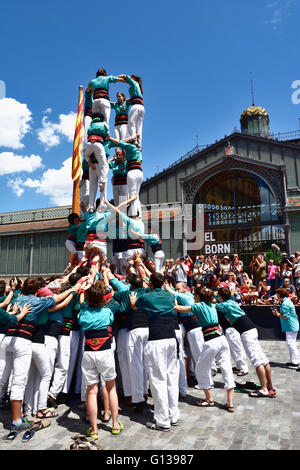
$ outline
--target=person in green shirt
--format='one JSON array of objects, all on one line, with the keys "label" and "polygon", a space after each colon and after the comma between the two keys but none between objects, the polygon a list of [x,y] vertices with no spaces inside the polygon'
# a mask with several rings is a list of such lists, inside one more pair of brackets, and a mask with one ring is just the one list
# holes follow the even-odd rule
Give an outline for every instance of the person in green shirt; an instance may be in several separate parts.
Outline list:
[{"label": "person in green shirt", "polygon": [[143,100],[143,93],[142,78],[136,75],[119,75],[118,78],[121,81],[129,84],[129,92],[131,100],[131,107],[128,120],[128,136],[132,137],[139,134],[142,140],[143,123],[145,111]]},{"label": "person in green shirt", "polygon": [[146,422],[147,428],[165,431],[170,431],[172,425],[176,427],[180,415],[178,406],[179,388],[179,365],[176,336],[175,333],[175,323],[176,313],[174,309],[175,303],[175,299],[172,294],[162,289],[164,282],[164,276],[159,273],[154,273],[150,275],[149,286],[151,290],[147,293],[138,297],[136,293],[132,292],[130,296],[131,309],[140,309],[146,312],[148,318],[149,330],[148,342],[144,351],[146,364],[148,369],[150,386],[152,396],[154,403],[154,422]]},{"label": "person in green shirt", "polygon": [[214,407],[214,402],[211,390],[213,386],[213,381],[211,371],[214,358],[219,365],[225,383],[224,387],[227,391],[227,401],[224,407],[229,413],[234,411],[233,401],[235,384],[232,370],[229,346],[227,341],[218,322],[218,316],[215,306],[212,302],[214,299],[214,293],[211,289],[205,288],[195,288],[195,304],[190,306],[175,306],[176,312],[189,312],[197,317],[199,324],[202,328],[204,340],[204,345],[195,367],[195,371],[199,387],[204,390],[205,399],[196,403],[199,407]]},{"label": "person in green shirt", "polygon": [[122,140],[127,137],[128,114],[130,106],[131,99],[126,99],[125,94],[121,92],[117,92],[117,102],[111,102],[111,109],[114,109],[116,113],[115,120],[115,129],[114,127],[115,139]]},{"label": "person in green shirt", "polygon": [[126,199],[128,195],[127,176],[127,162],[124,149],[117,148],[114,158],[108,160],[109,168],[113,171],[113,176],[111,181],[112,185],[114,203],[116,206],[125,199]]},{"label": "person in green shirt", "polygon": [[131,206],[128,215],[131,216],[138,216],[140,219],[142,215],[141,209],[141,205],[139,197],[140,188],[143,181],[142,160],[142,154],[140,145],[139,140],[140,136],[136,134],[136,136],[126,139],[119,141],[110,137],[109,139],[118,147],[124,150],[127,162],[127,179],[128,193],[129,197],[133,194],[137,194],[137,198]]},{"label": "person in green shirt", "polygon": [[242,343],[246,353],[256,371],[261,387],[258,391],[252,392],[248,395],[254,398],[267,397],[276,398],[276,392],[273,386],[272,379],[271,367],[268,359],[263,352],[258,341],[258,332],[253,323],[250,319],[235,301],[231,299],[230,289],[227,287],[220,287],[218,290],[218,298],[219,302],[216,306],[218,313],[223,315],[230,325],[236,329],[240,334]]}]

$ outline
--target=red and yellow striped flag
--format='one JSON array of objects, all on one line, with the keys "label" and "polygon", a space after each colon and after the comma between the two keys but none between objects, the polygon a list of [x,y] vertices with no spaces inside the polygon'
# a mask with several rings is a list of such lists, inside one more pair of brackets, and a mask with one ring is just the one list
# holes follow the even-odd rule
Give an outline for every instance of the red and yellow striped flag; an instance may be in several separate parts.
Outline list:
[{"label": "red and yellow striped flag", "polygon": [[81,173],[82,159],[83,137],[83,88],[81,85],[79,88],[79,92],[78,109],[75,130],[73,148],[72,171],[72,180],[75,181],[79,178]]}]

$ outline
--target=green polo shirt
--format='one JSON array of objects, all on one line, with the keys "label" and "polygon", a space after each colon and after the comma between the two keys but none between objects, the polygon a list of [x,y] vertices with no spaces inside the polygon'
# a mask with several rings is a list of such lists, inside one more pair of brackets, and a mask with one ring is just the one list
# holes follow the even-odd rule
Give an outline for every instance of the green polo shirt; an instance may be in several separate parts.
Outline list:
[{"label": "green polo shirt", "polygon": [[150,319],[161,317],[176,317],[178,313],[174,310],[175,300],[174,296],[170,293],[166,291],[159,288],[156,288],[145,294],[140,296],[137,300],[135,305],[137,308],[145,311],[149,320]]},{"label": "green polo shirt", "polygon": [[96,119],[93,119],[89,127],[87,132],[88,136],[93,135],[98,135],[103,137],[107,137],[105,136],[109,135],[109,129],[106,123],[105,122],[101,122],[99,118],[94,118]]},{"label": "green polo shirt", "polygon": [[126,160],[122,160],[120,163],[118,160],[113,160],[109,162],[109,168],[112,169],[113,175],[116,176],[123,176],[127,175],[127,162]]},{"label": "green polo shirt", "polygon": [[95,90],[100,89],[104,89],[108,91],[110,83],[114,83],[117,82],[117,77],[111,75],[109,76],[100,76],[90,81],[88,85],[92,87],[94,91]]},{"label": "green polo shirt", "polygon": [[111,102],[111,109],[114,109],[116,113],[116,115],[128,115],[129,110],[130,106],[130,103],[125,100],[125,102],[121,105],[117,102],[115,103]]},{"label": "green polo shirt", "polygon": [[77,239],[76,237],[77,242],[81,243],[85,243],[87,234],[86,221],[82,221],[84,222],[81,222],[78,228],[77,233]]},{"label": "green polo shirt", "polygon": [[129,88],[129,93],[131,97],[138,97],[143,98],[143,94],[142,93],[139,85],[138,82],[137,82],[128,75],[127,74],[126,79],[127,83],[130,85]]},{"label": "green polo shirt", "polygon": [[218,324],[218,317],[216,309],[214,305],[210,303],[201,302],[191,306],[191,313],[197,316],[198,321],[200,326],[204,328],[212,324]]},{"label": "green polo shirt", "polygon": [[118,147],[119,147],[125,150],[126,159],[128,162],[135,161],[142,162],[142,154],[138,147],[136,145],[127,143],[127,142],[120,141],[118,145]]},{"label": "green polo shirt", "polygon": [[228,322],[232,325],[242,316],[245,316],[245,313],[239,306],[235,301],[230,299],[222,303],[222,302],[216,304],[216,307],[217,311],[224,315],[224,316]]}]

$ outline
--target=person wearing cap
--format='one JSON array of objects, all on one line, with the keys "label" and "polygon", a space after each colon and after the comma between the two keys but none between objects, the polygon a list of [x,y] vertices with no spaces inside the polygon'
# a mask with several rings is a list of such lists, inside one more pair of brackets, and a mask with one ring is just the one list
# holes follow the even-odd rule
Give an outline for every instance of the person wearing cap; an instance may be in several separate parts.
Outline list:
[{"label": "person wearing cap", "polygon": [[154,422],[147,422],[146,426],[151,429],[165,431],[170,431],[171,426],[177,426],[180,414],[178,406],[179,388],[179,364],[174,320],[176,313],[174,309],[175,305],[175,299],[173,295],[165,290],[163,290],[164,276],[159,273],[151,274],[149,282],[150,292],[138,297],[133,291],[130,296],[131,308],[144,310],[148,316],[149,332],[148,341],[144,352],[149,376],[150,388],[154,404]]}]

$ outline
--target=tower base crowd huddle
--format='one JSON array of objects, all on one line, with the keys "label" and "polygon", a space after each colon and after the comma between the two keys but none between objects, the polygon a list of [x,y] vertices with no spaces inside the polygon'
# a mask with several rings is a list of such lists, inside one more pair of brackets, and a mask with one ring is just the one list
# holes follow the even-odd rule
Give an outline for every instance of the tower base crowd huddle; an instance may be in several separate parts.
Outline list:
[{"label": "tower base crowd huddle", "polygon": [[[219,367],[224,381],[224,411],[234,413],[235,374],[240,377],[248,375],[248,362],[256,370],[259,386],[249,394],[249,399],[275,398],[279,392],[273,382],[271,366],[259,343],[257,328],[241,308],[243,304],[261,303],[271,304],[273,315],[280,318],[281,327],[285,335],[290,358],[289,366],[299,371],[300,357],[296,342],[299,326],[295,305],[298,301],[297,291],[293,297],[287,277],[300,288],[300,255],[297,275],[295,269],[297,259],[286,263],[277,272],[272,262],[267,270],[262,254],[253,259],[254,281],[252,286],[236,254],[233,261],[198,257],[193,261],[187,256],[176,261],[166,260],[158,233],[146,234],[142,217],[139,191],[143,180],[142,163],[142,135],[144,111],[142,79],[135,75],[107,76],[105,69],[98,69],[96,78],[89,83],[85,96],[85,145],[82,176],[80,188],[81,207],[80,214],[70,213],[66,247],[70,254],[70,262],[64,274],[56,278],[29,277],[23,281],[13,277],[8,285],[0,280],[0,407],[10,405],[12,415],[11,430],[8,439],[13,440],[18,432],[32,429],[35,420],[55,418],[60,395],[80,394],[88,423],[87,437],[98,442],[98,398],[100,394],[103,406],[102,421],[111,424],[112,435],[126,431],[118,416],[120,395],[137,412],[142,412],[151,393],[154,405],[153,421],[144,423],[151,430],[167,432],[180,424],[179,399],[184,399],[191,380],[204,396],[196,404],[200,408],[214,407],[213,389],[215,372]],[[128,83],[130,98],[118,91],[117,102],[110,102],[109,85],[116,82]],[[112,171],[113,204],[107,200],[107,180],[109,167]],[[109,121],[111,108],[116,112],[114,138],[110,134]],[[112,260],[107,259],[107,238],[112,239]],[[116,153],[112,159],[108,157],[113,146]]]}]

